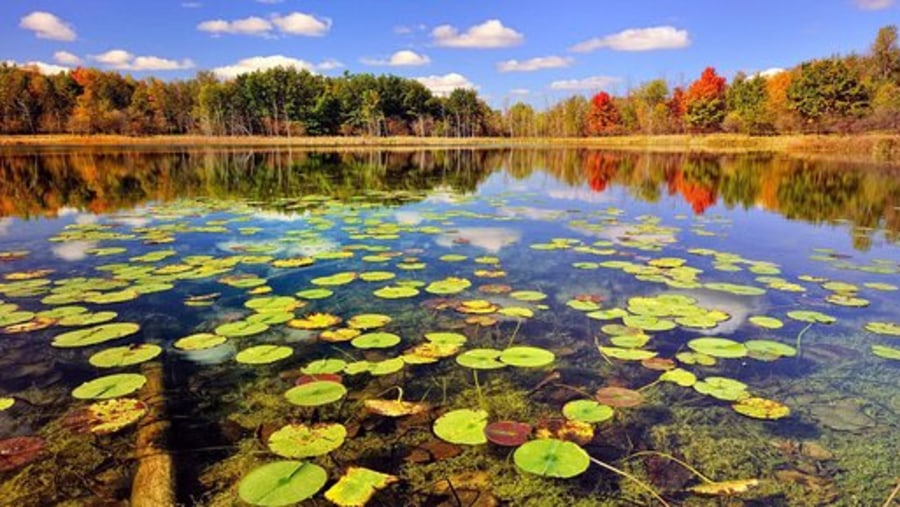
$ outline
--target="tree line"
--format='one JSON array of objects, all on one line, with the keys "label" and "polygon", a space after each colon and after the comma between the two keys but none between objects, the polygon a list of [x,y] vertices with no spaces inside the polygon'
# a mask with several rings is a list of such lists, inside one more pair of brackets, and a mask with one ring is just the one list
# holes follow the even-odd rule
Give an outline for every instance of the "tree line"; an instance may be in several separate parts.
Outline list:
[{"label": "tree line", "polygon": [[882,27],[868,52],[810,60],[778,73],[749,75],[740,72],[729,83],[710,66],[691,84],[671,88],[664,79],[651,80],[617,97],[603,91],[589,99],[577,94],[540,111],[521,101],[501,111],[490,108],[472,89],[456,89],[445,97],[434,94],[419,81],[391,75],[351,74],[329,77],[284,67],[245,73],[225,82],[209,72],[200,72],[193,79],[164,81],[151,77],[140,79],[94,68],[80,68],[46,76],[34,68],[0,64],[0,134],[48,134],[55,133],[148,135],[171,134],[291,136],[341,135],[474,137],[479,136],[552,137],[723,132],[737,132],[759,135],[805,132],[855,132],[900,129],[900,50],[897,26]]}]

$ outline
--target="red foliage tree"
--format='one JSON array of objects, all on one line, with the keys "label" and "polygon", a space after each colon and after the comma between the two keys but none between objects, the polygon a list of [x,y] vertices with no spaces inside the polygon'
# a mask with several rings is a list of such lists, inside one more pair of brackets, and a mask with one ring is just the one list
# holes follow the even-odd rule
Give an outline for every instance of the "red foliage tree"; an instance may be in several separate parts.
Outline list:
[{"label": "red foliage tree", "polygon": [[588,128],[590,133],[594,135],[607,135],[614,134],[619,128],[621,120],[618,110],[612,100],[611,96],[606,92],[600,92],[591,99],[591,108],[588,117]]}]

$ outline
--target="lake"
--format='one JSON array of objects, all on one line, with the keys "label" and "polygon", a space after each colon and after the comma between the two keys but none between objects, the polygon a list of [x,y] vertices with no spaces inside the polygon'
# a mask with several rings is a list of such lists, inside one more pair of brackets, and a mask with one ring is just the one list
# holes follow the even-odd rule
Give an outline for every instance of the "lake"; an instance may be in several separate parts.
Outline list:
[{"label": "lake", "polygon": [[[896,168],[794,159],[780,155],[667,154],[558,149],[309,152],[301,150],[187,149],[8,150],[0,154],[0,502],[6,505],[121,505],[132,493],[165,495],[170,488],[182,505],[530,505],[539,506],[696,505],[874,506],[884,504],[900,478],[900,175]],[[153,476],[154,464],[175,470],[171,486]],[[136,475],[154,477],[150,490]]]}]

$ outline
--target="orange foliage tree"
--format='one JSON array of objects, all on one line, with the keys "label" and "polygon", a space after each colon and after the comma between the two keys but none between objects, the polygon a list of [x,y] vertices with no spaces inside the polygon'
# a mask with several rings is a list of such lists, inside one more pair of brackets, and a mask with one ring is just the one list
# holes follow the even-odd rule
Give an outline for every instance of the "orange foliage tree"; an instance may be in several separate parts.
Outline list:
[{"label": "orange foliage tree", "polygon": [[691,84],[686,95],[686,119],[689,125],[696,130],[703,131],[711,131],[718,130],[725,116],[726,110],[726,80],[717,74],[713,67],[707,67],[698,79]]},{"label": "orange foliage tree", "polygon": [[611,97],[607,92],[603,91],[595,95],[591,101],[591,108],[588,117],[588,128],[590,133],[594,135],[610,135],[616,133],[619,129],[621,120],[619,112]]}]

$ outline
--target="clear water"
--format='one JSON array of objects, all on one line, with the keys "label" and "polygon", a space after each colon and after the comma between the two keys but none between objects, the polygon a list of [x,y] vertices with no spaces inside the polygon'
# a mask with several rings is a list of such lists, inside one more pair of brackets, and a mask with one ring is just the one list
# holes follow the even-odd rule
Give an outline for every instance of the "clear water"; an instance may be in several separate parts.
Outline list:
[{"label": "clear water", "polygon": [[[340,423],[348,434],[337,450],[307,459],[324,469],[329,479],[307,502],[320,506],[348,466],[364,467],[398,477],[369,501],[373,505],[653,505],[653,498],[633,482],[596,465],[570,479],[541,477],[518,469],[514,446],[447,444],[432,432],[435,419],[455,409],[486,410],[489,421],[513,420],[534,426],[533,438],[564,425],[562,406],[613,385],[639,391],[644,399],[635,407],[615,407],[612,419],[585,425],[595,434],[573,439],[591,456],[640,478],[673,505],[882,505],[900,478],[900,361],[884,357],[900,347],[898,337],[864,329],[871,322],[900,323],[900,174],[888,168],[804,161],[769,155],[733,156],[614,153],[583,150],[490,150],[322,153],[236,150],[127,150],[8,152],[0,157],[0,252],[17,252],[0,261],[0,322],[15,332],[0,336],[0,396],[15,400],[0,416],[0,440],[30,435],[42,439],[43,452],[30,454],[0,441],[0,498],[8,505],[112,505],[129,497],[132,477],[147,450],[135,447],[146,420],[107,435],[94,435],[72,421],[96,400],[76,400],[71,391],[86,381],[116,373],[154,374],[148,365],[162,366],[161,388],[122,395],[148,399],[171,428],[161,449],[175,460],[177,501],[185,505],[238,505],[238,485],[254,468],[283,459],[267,448],[269,435],[288,423]],[[328,312],[347,321],[355,315],[377,312],[393,319],[381,330],[401,336],[401,344],[367,350],[318,339],[319,332],[280,324],[204,351],[178,351],[174,341],[252,316],[247,301],[317,288],[312,280],[338,273],[395,273],[393,280],[327,286],[334,294],[324,299],[296,298],[293,318]],[[590,304],[646,314],[636,299],[677,294],[694,309],[719,310],[718,321],[685,325],[668,315],[674,329],[647,332],[646,345],[616,337],[623,320],[589,318]],[[284,398],[313,360],[384,362],[386,374],[339,370],[347,396],[318,407],[298,407]],[[98,344],[67,349],[51,345],[62,333],[88,328],[30,315],[62,306],[117,312],[113,322],[139,323],[139,332]],[[772,400],[785,417],[768,420],[740,415],[728,401],[659,379],[663,368],[678,366],[701,380],[721,376],[748,385],[738,396]],[[461,366],[453,357],[475,348],[505,349],[510,346],[535,346],[554,353],[551,364],[477,371]],[[461,333],[467,342],[435,363],[391,366],[438,330]],[[98,369],[88,359],[106,348],[155,343],[163,352],[145,364]],[[734,340],[738,357],[714,359],[715,365],[686,364],[689,341],[708,335]],[[705,497],[689,490],[704,481],[667,458],[647,450],[678,457],[714,481],[757,479],[755,487],[724,497]],[[404,400],[429,404],[424,413],[394,419],[366,411],[365,399],[396,399],[400,386]],[[241,365],[234,354],[260,344],[287,346],[291,356],[269,364]],[[448,277],[464,278],[472,284],[456,294],[429,294],[427,284]],[[376,297],[378,288],[419,281],[416,295],[398,300]],[[783,358],[739,345],[762,338],[789,346]],[[837,321],[809,325],[786,315],[796,309],[822,312]],[[257,275],[260,293],[226,284],[236,276]],[[474,300],[488,300],[487,319],[458,311]],[[303,257],[315,259],[308,267],[275,267],[274,261]],[[749,321],[754,316],[776,317],[784,326],[768,330]],[[636,350],[670,361],[621,360]],[[523,290],[540,292],[541,301],[522,301],[512,296]],[[682,259],[692,271],[656,263],[661,258]],[[753,295],[724,292],[717,282],[739,285]],[[533,317],[504,314],[501,308],[527,308]],[[103,302],[111,292],[125,301]]]}]

